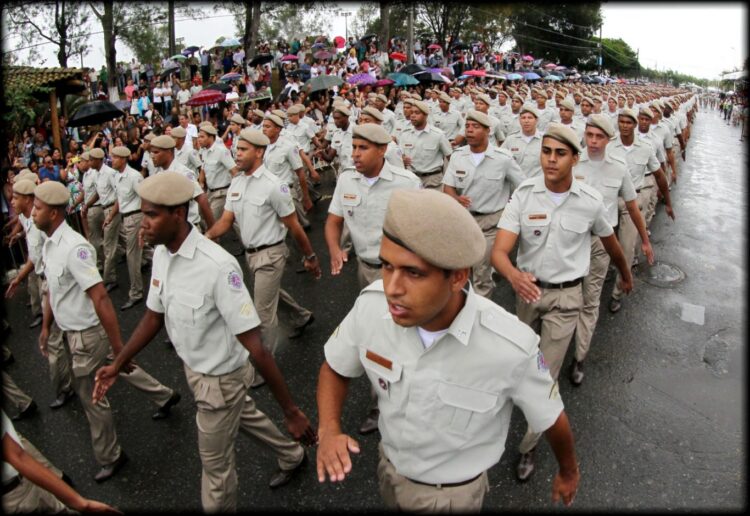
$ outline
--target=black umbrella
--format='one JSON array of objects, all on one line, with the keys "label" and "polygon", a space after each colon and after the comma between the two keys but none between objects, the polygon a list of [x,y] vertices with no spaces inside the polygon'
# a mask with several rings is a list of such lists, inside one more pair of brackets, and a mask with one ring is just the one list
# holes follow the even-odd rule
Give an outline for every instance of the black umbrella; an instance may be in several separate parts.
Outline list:
[{"label": "black umbrella", "polygon": [[417,64],[410,64],[405,66],[398,70],[399,73],[403,73],[411,75],[421,72],[425,71],[427,69],[425,66]]},{"label": "black umbrella", "polygon": [[461,42],[458,42],[450,47],[453,50],[466,50],[470,48],[470,47],[465,44]]},{"label": "black umbrella", "polygon": [[180,71],[180,67],[171,67],[162,71],[160,75],[160,79],[162,80],[166,80],[172,73],[176,73]]},{"label": "black umbrella", "polygon": [[203,89],[210,90],[216,90],[225,93],[232,91],[232,87],[229,84],[225,83],[216,83],[208,86]]},{"label": "black umbrella", "polygon": [[438,73],[424,72],[425,73],[420,73],[413,76],[421,82],[430,82],[441,83],[445,84],[446,82],[443,76]]},{"label": "black umbrella", "polygon": [[360,41],[366,41],[371,39],[377,37],[377,34],[368,34],[370,35],[366,35],[360,38]]},{"label": "black umbrella", "polygon": [[333,87],[342,85],[345,82],[337,76],[333,75],[320,75],[307,81],[304,86],[308,88],[310,93],[317,91],[326,90]]},{"label": "black umbrella", "polygon": [[259,54],[252,58],[252,59],[249,63],[250,66],[254,66],[271,62],[273,60],[273,56],[270,54]]},{"label": "black umbrella", "polygon": [[114,103],[114,105],[120,109],[123,110],[129,109],[131,106],[131,101],[125,100],[120,100]]},{"label": "black umbrella", "polygon": [[115,105],[108,101],[95,101],[82,105],[69,120],[68,126],[73,127],[77,127],[101,124],[108,121],[125,116],[125,113]]}]

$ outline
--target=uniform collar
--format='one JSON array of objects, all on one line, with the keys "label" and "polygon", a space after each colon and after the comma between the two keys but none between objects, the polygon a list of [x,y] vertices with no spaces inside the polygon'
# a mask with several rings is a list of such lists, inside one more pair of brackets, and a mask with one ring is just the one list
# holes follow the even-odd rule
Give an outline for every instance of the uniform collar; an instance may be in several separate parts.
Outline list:
[{"label": "uniform collar", "polygon": [[[539,192],[546,192],[547,188],[544,181],[544,175],[534,177],[535,181],[532,191],[536,193]],[[574,175],[569,192],[573,194],[580,195],[580,185]]]},{"label": "uniform collar", "polygon": [[[393,173],[388,162],[384,159],[384,164],[377,177],[384,180],[391,181],[393,180]],[[365,180],[365,176],[362,174],[360,174],[362,180]]]},{"label": "uniform collar", "polygon": [[54,244],[59,245],[60,242],[65,231],[68,226],[66,221],[63,221],[58,227],[53,234],[49,236],[48,240],[52,241]]},{"label": "uniform collar", "polygon": [[242,177],[249,178],[247,179],[257,178],[255,179],[260,178],[264,176],[266,174],[267,170],[263,164],[261,164],[253,173],[249,175],[244,173],[243,171],[242,176]]},{"label": "uniform collar", "polygon": [[465,346],[469,344],[472,329],[475,322],[478,309],[477,304],[477,295],[470,284],[465,292],[466,296],[465,304],[448,328],[448,333],[455,337],[459,342]]},{"label": "uniform collar", "polygon": [[192,259],[194,255],[201,235],[195,228],[191,226],[191,231],[183,242],[178,250],[174,255],[179,255],[183,257],[188,259]]}]

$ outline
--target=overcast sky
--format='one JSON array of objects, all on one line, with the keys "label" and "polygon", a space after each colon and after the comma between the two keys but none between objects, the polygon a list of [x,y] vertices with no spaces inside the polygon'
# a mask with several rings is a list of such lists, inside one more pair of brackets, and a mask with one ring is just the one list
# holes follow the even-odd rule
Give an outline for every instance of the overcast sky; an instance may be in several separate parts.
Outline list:
[{"label": "overcast sky", "polygon": [[[617,2],[602,4],[604,20],[602,35],[606,38],[621,38],[639,53],[641,64],[650,68],[672,69],[701,78],[717,79],[722,71],[741,67],[747,55],[747,6],[742,2],[722,3],[644,3]],[[199,21],[177,21],[176,38],[184,37],[184,45],[212,46],[218,37],[234,35],[234,22],[225,10],[206,10],[206,18]],[[99,68],[105,63],[102,34],[96,34],[91,37],[91,52],[83,58],[83,66]],[[332,36],[345,34],[345,17],[331,13]],[[46,61],[42,66],[57,66],[53,45],[45,45],[40,48]],[[117,61],[129,61],[133,56],[128,48],[120,42],[117,47]],[[337,6],[343,11],[356,13],[358,2],[330,2],[329,5]],[[92,24],[92,31],[99,32],[101,28],[98,21]],[[80,58],[74,58],[68,65],[80,66]],[[351,29],[353,15],[348,17],[348,24]]]}]

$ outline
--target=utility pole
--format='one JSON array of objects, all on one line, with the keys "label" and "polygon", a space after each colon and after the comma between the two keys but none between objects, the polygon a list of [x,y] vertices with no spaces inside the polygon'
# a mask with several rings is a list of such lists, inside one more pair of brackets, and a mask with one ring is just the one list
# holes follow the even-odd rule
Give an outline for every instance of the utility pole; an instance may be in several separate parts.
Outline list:
[{"label": "utility pole", "polygon": [[175,28],[174,5],[174,0],[169,0],[168,5],[168,19],[169,41],[169,55],[172,56],[176,54],[175,41]]},{"label": "utility pole", "polygon": [[338,11],[336,14],[345,18],[345,38],[347,42],[348,40],[348,17],[353,14],[351,13],[353,12],[345,11]]},{"label": "utility pole", "polygon": [[413,2],[409,9],[408,22],[407,47],[407,64],[413,64],[414,42],[414,29],[413,25],[414,5]]},{"label": "utility pole", "polygon": [[599,38],[598,49],[599,47],[598,68],[598,72],[600,76],[602,72],[602,67],[603,63],[602,58],[602,25],[600,24]]},{"label": "utility pole", "polygon": [[639,50],[638,48],[636,54],[637,74],[638,74],[636,78],[638,79],[640,76],[640,69],[639,54]]}]

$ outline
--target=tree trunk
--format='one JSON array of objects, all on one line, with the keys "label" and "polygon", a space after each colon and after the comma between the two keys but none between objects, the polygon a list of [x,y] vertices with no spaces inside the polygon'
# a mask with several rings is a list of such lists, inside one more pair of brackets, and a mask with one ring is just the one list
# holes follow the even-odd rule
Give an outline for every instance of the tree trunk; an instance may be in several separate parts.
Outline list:
[{"label": "tree trunk", "polygon": [[60,38],[57,57],[60,67],[67,68],[67,55],[66,51],[67,43],[67,31],[68,29],[65,14],[65,4],[64,0],[59,2],[60,15],[58,17],[58,4],[56,7],[55,20]]},{"label": "tree trunk", "polygon": [[58,148],[62,154],[61,139],[57,106],[57,97],[54,88],[49,95],[49,100],[51,120],[52,129],[53,137],[53,142],[54,148]]},{"label": "tree trunk", "polygon": [[176,54],[175,35],[175,29],[174,6],[174,0],[169,0],[168,5],[168,18],[169,40],[169,55],[172,56]]},{"label": "tree trunk", "polygon": [[251,5],[245,5],[245,19],[243,39],[242,39],[245,56],[243,60],[243,74],[245,71],[247,62],[253,57],[252,54],[254,47],[252,43],[252,10],[256,2]]},{"label": "tree trunk", "polygon": [[250,58],[255,56],[255,50],[259,40],[259,34],[261,11],[261,1],[254,1],[247,11],[251,11],[249,46],[246,50],[246,55]]},{"label": "tree trunk", "polygon": [[390,37],[390,30],[389,17],[390,5],[388,1],[380,1],[380,10],[381,30],[378,36],[379,46],[378,44],[379,50],[387,52],[388,50],[388,44]]},{"label": "tree trunk", "polygon": [[115,45],[116,39],[116,35],[114,31],[114,13],[113,0],[105,0],[104,5],[104,17],[101,19],[105,43],[105,52],[108,74],[108,90],[110,101],[115,102],[120,99],[117,85],[116,68],[116,50]]}]

